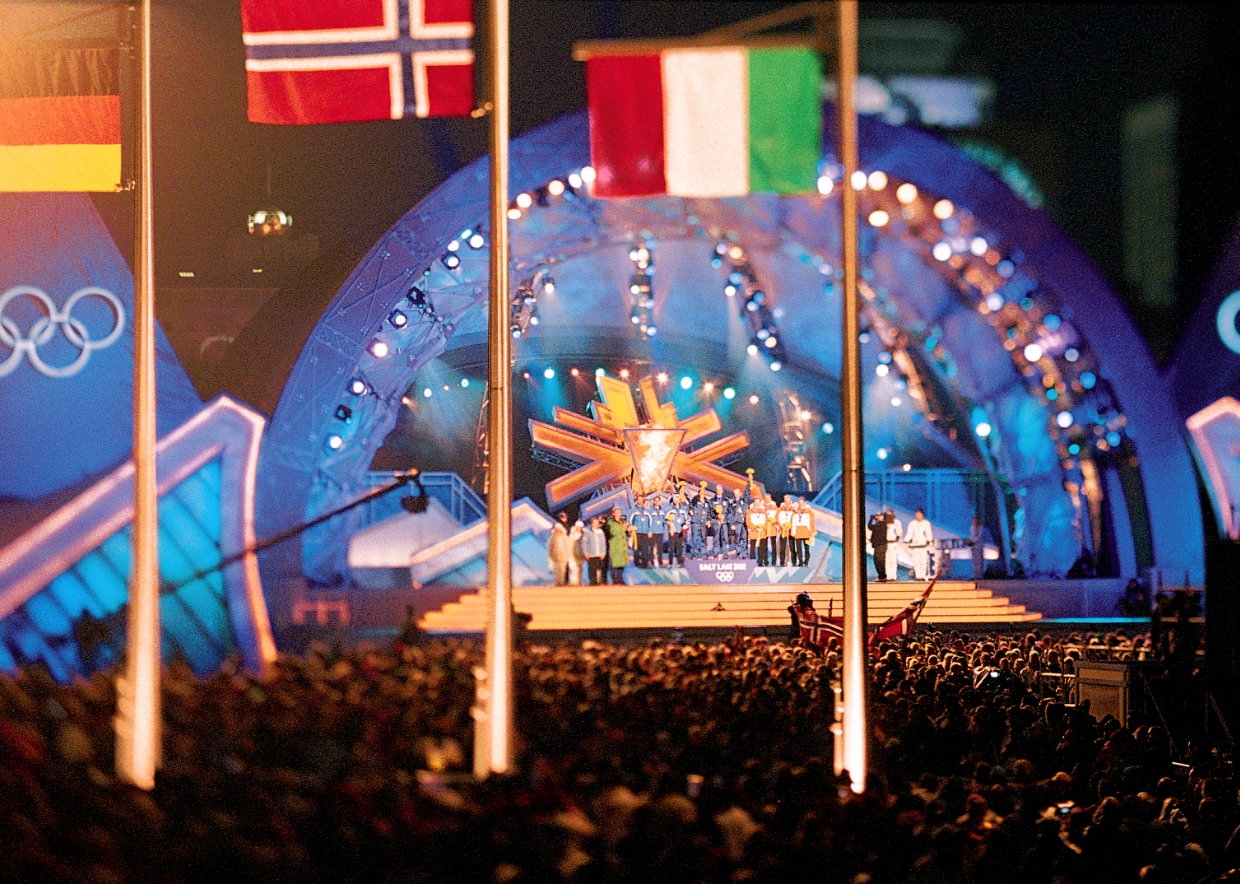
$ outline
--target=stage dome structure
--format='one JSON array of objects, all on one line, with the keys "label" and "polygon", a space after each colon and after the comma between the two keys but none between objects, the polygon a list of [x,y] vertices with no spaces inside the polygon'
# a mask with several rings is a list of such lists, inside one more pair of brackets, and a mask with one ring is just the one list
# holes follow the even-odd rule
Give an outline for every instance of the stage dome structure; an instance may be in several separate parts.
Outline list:
[{"label": "stage dome structure", "polygon": [[[1201,577],[1202,523],[1192,465],[1174,408],[1138,331],[1099,272],[1044,213],[1028,206],[994,174],[934,135],[864,117],[860,122],[861,179],[844,183],[832,156],[824,156],[819,196],[599,201],[590,196],[587,116],[578,112],[515,139],[511,151],[512,304],[518,425],[589,397],[594,370],[669,373],[660,395],[685,412],[713,405],[727,432],[748,429],[754,445],[742,458],[775,491],[796,485],[785,433],[790,395],[817,452],[807,489],[827,504],[838,459],[838,382],[840,359],[839,191],[846,185],[861,190],[865,455],[874,489],[896,473],[950,471],[986,476],[992,536],[1032,576],[1064,575],[1085,546],[1116,576],[1156,566],[1170,577]],[[414,455],[441,461],[400,464],[463,471],[474,459],[485,355],[487,279],[487,162],[485,157],[451,177],[393,226],[356,268],[323,315],[292,370],[264,443],[258,505],[260,535],[269,535],[347,503],[370,484],[371,464]],[[348,537],[363,526],[358,522],[308,533],[299,552],[274,550],[263,562],[268,592],[295,573],[325,584],[344,578]],[[517,438],[517,482],[535,486],[549,467],[526,457]],[[833,108],[826,108],[827,133],[834,130]]]}]

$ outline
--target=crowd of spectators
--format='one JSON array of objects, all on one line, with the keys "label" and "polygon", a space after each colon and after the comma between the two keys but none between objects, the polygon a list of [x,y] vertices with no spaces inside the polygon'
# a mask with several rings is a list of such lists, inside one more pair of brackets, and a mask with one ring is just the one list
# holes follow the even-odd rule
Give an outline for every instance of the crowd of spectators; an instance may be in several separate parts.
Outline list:
[{"label": "crowd of spectators", "polygon": [[[718,644],[524,646],[515,657],[518,772],[477,783],[469,777],[477,643],[439,640],[345,652],[315,644],[303,658],[282,658],[273,677],[260,681],[228,667],[203,681],[175,662],[164,673],[163,767],[150,794],[117,783],[112,772],[114,687],[107,675],[61,687],[38,668],[0,679],[0,882],[496,882],[918,882],[1188,882],[1237,879],[1228,870],[1240,864],[1238,789],[1227,763],[1205,753],[1178,767],[1168,732],[1157,726],[1126,727],[1061,700],[1049,686],[1086,651],[1045,635],[975,637],[921,630],[913,639],[881,644],[873,664],[872,766],[866,793],[856,796],[832,773],[832,726],[838,656],[748,636]],[[1117,636],[1099,643],[1118,656],[1137,653],[1144,643]]]}]

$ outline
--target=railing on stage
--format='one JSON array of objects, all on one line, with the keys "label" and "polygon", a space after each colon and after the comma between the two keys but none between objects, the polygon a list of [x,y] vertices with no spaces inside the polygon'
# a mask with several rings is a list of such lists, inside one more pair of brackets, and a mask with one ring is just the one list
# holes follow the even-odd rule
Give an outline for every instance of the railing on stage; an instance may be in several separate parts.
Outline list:
[{"label": "railing on stage", "polygon": [[[466,527],[486,516],[486,503],[456,472],[422,472],[419,477],[428,496],[439,502],[457,522]],[[363,508],[363,523],[360,528],[368,527],[401,512],[400,495],[391,494],[377,499]],[[367,489],[392,483],[391,472],[374,471],[367,474]]]}]

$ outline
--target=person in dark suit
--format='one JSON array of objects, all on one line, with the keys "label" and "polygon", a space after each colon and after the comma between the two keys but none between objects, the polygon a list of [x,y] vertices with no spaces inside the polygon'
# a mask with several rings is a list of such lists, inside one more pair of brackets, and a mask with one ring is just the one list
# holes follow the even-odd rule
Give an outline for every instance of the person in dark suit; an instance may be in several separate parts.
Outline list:
[{"label": "person in dark suit", "polygon": [[887,582],[887,569],[888,524],[884,513],[880,512],[869,517],[867,525],[870,535],[870,544],[873,549],[873,560],[878,582]]}]

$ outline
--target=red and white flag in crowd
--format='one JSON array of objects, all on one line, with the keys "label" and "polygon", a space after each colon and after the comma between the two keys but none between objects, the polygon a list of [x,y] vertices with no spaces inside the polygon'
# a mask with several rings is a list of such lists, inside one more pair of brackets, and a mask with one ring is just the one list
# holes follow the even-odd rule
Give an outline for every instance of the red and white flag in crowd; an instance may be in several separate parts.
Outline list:
[{"label": "red and white flag in crowd", "polygon": [[472,0],[241,0],[248,92],[248,117],[251,122],[297,125],[421,117],[468,116],[474,108],[473,54],[471,43],[474,31]]},{"label": "red and white flag in crowd", "polygon": [[937,574],[927,586],[922,595],[912,601],[903,609],[878,627],[871,640],[871,647],[877,647],[878,642],[899,636],[910,636],[915,630],[917,622],[925,606],[931,591],[937,579]]}]

